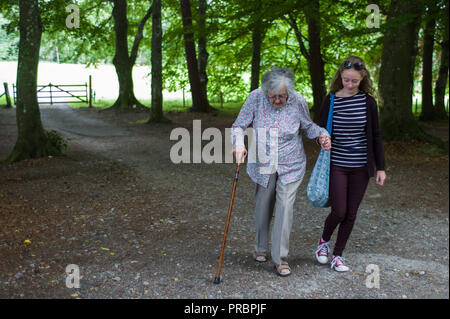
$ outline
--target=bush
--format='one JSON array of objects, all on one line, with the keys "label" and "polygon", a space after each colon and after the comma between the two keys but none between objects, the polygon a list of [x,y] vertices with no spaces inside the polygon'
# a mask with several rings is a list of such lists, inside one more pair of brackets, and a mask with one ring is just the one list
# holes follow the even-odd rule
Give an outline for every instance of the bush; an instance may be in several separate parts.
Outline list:
[{"label": "bush", "polygon": [[57,131],[53,130],[49,131],[45,131],[46,137],[46,143],[47,143],[46,147],[49,155],[56,156],[62,155],[64,150],[67,148],[67,140],[64,139]]}]

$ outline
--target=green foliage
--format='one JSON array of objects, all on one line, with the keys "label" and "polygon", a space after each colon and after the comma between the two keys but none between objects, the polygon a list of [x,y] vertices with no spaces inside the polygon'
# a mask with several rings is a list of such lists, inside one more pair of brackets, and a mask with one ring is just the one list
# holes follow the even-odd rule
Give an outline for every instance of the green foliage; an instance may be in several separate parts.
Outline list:
[{"label": "green foliage", "polygon": [[[274,65],[290,67],[295,71],[297,89],[308,99],[312,99],[311,83],[307,59],[301,52],[298,40],[288,20],[288,15],[294,17],[307,50],[309,45],[308,38],[307,9],[311,2],[306,0],[208,0],[206,27],[207,48],[209,55],[207,68],[209,100],[219,106],[227,101],[243,101],[249,93],[252,50],[252,30],[257,27],[264,35],[261,50],[261,67],[260,76]],[[41,59],[63,63],[111,63],[115,48],[112,12],[112,1],[98,0],[39,0],[44,30],[41,47]],[[326,87],[342,59],[349,55],[358,55],[366,61],[376,88],[380,69],[383,32],[388,31],[390,27],[384,23],[391,0],[376,1],[381,13],[380,28],[367,28],[365,22],[369,14],[365,9],[373,0],[356,1],[352,0],[321,0],[319,18],[321,30],[321,51],[325,67]],[[162,2],[163,38],[163,71],[164,89],[171,91],[187,90],[189,86],[185,57],[179,0],[166,0]],[[16,0],[2,0],[0,7],[3,17],[0,13],[0,60],[12,60],[17,54],[18,32],[18,6]],[[437,76],[441,48],[439,44],[448,34],[445,22],[445,7],[449,1],[437,0],[438,11],[427,16],[436,19],[436,46],[433,73]],[[151,0],[128,0],[127,15],[129,22],[129,50],[132,45],[139,21],[151,4]],[[136,64],[150,65],[151,35],[151,18],[146,25]],[[65,9],[69,3],[76,3],[80,9],[80,28],[69,29],[64,23],[69,13]],[[198,41],[198,0],[191,0],[194,33]],[[416,88],[420,91],[421,67],[420,50],[416,62]],[[406,16],[395,23],[403,23],[410,18]],[[424,0],[425,5],[436,0]]]},{"label": "green foliage", "polygon": [[66,25],[66,18],[70,13],[66,12],[66,7],[73,1],[55,0],[42,5],[41,10],[42,13],[48,5],[48,11],[53,14],[44,14],[42,18],[45,27],[42,39],[41,54],[41,59],[56,62],[58,57],[60,63],[81,63],[90,65],[101,62],[111,63],[114,50],[114,37],[111,13],[112,9],[112,5],[107,1],[96,0],[76,1],[80,11],[80,19],[79,28],[68,28]]},{"label": "green foliage", "polygon": [[3,60],[9,61],[17,59],[18,51],[18,38],[17,34],[13,32],[9,32],[7,28],[8,26],[8,20],[4,18],[0,12],[0,61]]},{"label": "green foliage", "polygon": [[45,131],[46,139],[46,149],[49,155],[55,156],[59,156],[63,154],[63,152],[67,147],[67,140],[64,139],[57,131],[53,130],[49,131]]}]

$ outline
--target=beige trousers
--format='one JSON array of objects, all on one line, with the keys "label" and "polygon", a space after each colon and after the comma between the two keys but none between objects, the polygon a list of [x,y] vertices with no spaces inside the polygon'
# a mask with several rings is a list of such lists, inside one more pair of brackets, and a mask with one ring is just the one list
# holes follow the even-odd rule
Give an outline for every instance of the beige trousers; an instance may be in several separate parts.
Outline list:
[{"label": "beige trousers", "polygon": [[255,199],[256,205],[254,213],[256,229],[255,244],[255,252],[268,252],[268,237],[271,220],[274,214],[275,217],[271,235],[271,253],[272,259],[276,264],[280,264],[282,260],[287,258],[289,250],[289,238],[292,227],[293,215],[293,207],[296,197],[296,193],[302,180],[285,185],[282,184],[277,173],[273,173],[270,177],[267,189],[259,184],[255,184]]}]

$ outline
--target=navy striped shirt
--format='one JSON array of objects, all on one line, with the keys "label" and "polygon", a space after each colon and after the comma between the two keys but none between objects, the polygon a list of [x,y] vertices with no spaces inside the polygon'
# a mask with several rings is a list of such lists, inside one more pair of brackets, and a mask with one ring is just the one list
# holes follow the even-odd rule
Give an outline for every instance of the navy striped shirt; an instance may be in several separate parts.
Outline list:
[{"label": "navy striped shirt", "polygon": [[349,97],[335,97],[333,111],[333,134],[331,154],[331,163],[334,165],[348,167],[362,167],[367,165],[367,138],[365,130],[367,121],[366,112],[366,97],[365,93],[361,92]]}]

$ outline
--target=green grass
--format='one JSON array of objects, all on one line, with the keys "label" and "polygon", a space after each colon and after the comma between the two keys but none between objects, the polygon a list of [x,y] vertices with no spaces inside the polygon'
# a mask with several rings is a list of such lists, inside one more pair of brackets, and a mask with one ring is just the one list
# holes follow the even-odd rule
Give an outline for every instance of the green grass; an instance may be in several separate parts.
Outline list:
[{"label": "green grass", "polygon": [[238,102],[232,101],[234,102],[225,102],[223,105],[223,107],[220,106],[220,103],[214,104],[216,103],[211,103],[214,108],[218,110],[219,114],[232,115],[233,115],[237,116],[243,104],[243,102]]},{"label": "green grass", "polygon": [[[163,103],[163,112],[187,112],[191,106],[191,101],[189,100],[185,101],[185,106],[183,106],[183,100],[165,100]],[[243,103],[239,102],[226,102],[221,108],[220,104],[211,102],[212,107],[214,107],[220,114],[229,115],[236,115],[238,114]],[[115,100],[97,100],[93,102],[93,107],[103,109],[112,106]],[[84,108],[89,106],[88,103],[76,103],[68,102],[69,105],[74,108]],[[151,104],[151,100],[139,100],[142,104],[149,108]]]},{"label": "green grass", "polygon": [[420,147],[415,151],[426,156],[427,157],[440,156],[448,154],[446,153],[448,152],[444,149],[432,144],[427,144],[425,145]]},{"label": "green grass", "polygon": [[[211,102],[211,104],[220,114],[237,116],[243,103],[244,102],[225,102],[222,108],[219,103]],[[165,100],[163,104],[163,112],[187,112],[191,105],[191,100],[185,100],[185,106],[183,107],[183,100]],[[110,107],[116,100],[96,100],[93,104],[94,107],[102,109]],[[412,109],[414,117],[418,119],[421,113],[421,105],[419,102],[416,107],[415,103],[413,103]],[[77,108],[88,107],[88,103],[76,103],[71,102],[67,103],[73,108]],[[1,95],[0,100],[0,106],[6,106],[6,97]],[[141,103],[150,108],[151,100],[140,100]],[[311,117],[314,115],[311,113]],[[13,100],[10,101],[13,103]]]},{"label": "green grass", "polygon": [[[6,107],[6,96],[4,95],[0,97],[0,107]],[[13,106],[14,101],[11,97],[11,103]]]},{"label": "green grass", "polygon": [[[417,103],[417,106],[415,102],[414,102],[412,106],[412,111],[413,115],[416,120],[420,120],[419,119],[422,113],[422,105],[421,103]],[[448,108],[448,104],[446,104],[445,108],[448,115],[449,110]]]},{"label": "green grass", "polygon": [[[115,101],[116,100],[97,100],[91,104],[93,104],[93,107],[100,108],[106,108],[112,105]],[[89,104],[87,103],[81,103],[69,102],[68,105],[74,108],[82,108],[89,107]]]}]

